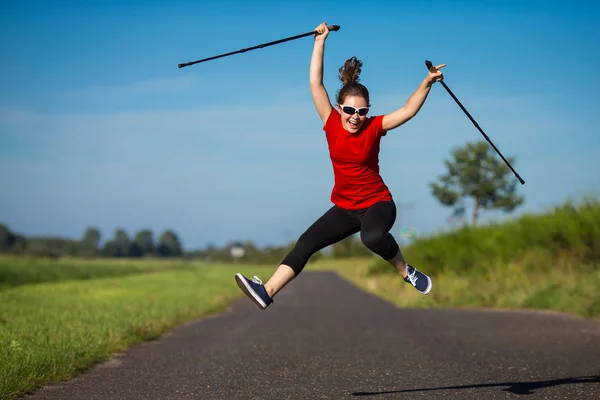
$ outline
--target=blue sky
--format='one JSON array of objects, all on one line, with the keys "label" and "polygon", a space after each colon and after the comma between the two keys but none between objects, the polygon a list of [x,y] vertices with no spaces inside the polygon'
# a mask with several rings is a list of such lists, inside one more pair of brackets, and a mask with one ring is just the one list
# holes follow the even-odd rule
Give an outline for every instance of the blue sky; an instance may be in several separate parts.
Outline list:
[{"label": "blue sky", "polygon": [[[132,234],[143,228],[176,230],[187,249],[237,240],[252,240],[259,245],[279,245],[295,239],[329,207],[333,177],[322,125],[309,96],[308,73],[313,41],[308,37],[179,69],[178,64],[245,48],[310,31],[323,21],[342,26],[328,37],[325,58],[325,84],[332,100],[339,88],[337,70],[351,55],[363,60],[362,82],[370,89],[373,115],[390,112],[402,105],[426,75],[424,59],[446,64],[445,81],[504,155],[517,158],[514,166],[527,183],[518,190],[527,200],[516,214],[542,211],[569,198],[600,191],[599,84],[594,69],[600,62],[599,6],[590,3],[539,1],[379,1],[236,2],[230,1],[131,1],[127,2],[3,1],[0,7],[0,162],[0,220],[21,234],[80,237],[87,226],[99,226],[106,239],[120,226]],[[449,228],[445,219],[450,213],[431,196],[428,184],[444,172],[443,161],[457,145],[484,139],[440,84],[435,86],[419,115],[384,138],[380,156],[382,177],[391,189],[401,212],[392,233],[411,228],[422,235]],[[504,219],[503,213],[488,213],[486,218]]]}]

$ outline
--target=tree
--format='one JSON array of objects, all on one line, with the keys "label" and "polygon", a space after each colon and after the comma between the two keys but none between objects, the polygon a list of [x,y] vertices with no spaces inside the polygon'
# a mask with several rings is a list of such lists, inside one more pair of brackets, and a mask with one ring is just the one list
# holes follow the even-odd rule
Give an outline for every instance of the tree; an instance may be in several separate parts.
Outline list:
[{"label": "tree", "polygon": [[129,257],[131,253],[131,243],[129,239],[128,235],[124,229],[118,227],[115,231],[113,239],[105,243],[101,253],[104,257]]},{"label": "tree", "polygon": [[0,224],[0,252],[10,250],[12,246],[16,239],[14,234],[10,231],[8,227],[3,224]]},{"label": "tree", "polygon": [[27,244],[26,253],[31,256],[48,257],[56,258],[66,256],[76,256],[81,254],[81,242],[77,240],[53,236],[38,236],[36,237],[28,237]]},{"label": "tree", "polygon": [[122,257],[130,257],[130,251],[131,243],[128,235],[126,231],[122,228],[117,228],[115,234],[114,241],[118,249],[119,255]]},{"label": "tree", "polygon": [[167,257],[178,257],[182,255],[183,251],[181,244],[178,237],[176,233],[171,230],[167,229],[161,235],[157,247],[157,252],[160,256]]},{"label": "tree", "polygon": [[89,245],[95,249],[97,248],[101,239],[101,233],[99,229],[95,227],[88,227],[85,232],[83,238],[83,242],[88,245]]},{"label": "tree", "polygon": [[13,243],[11,248],[11,252],[15,254],[23,254],[26,252],[28,243],[26,237],[23,236],[19,234],[14,234],[15,239]]},{"label": "tree", "polygon": [[98,248],[101,238],[101,233],[99,229],[95,227],[88,227],[84,233],[82,240],[81,247],[81,254],[85,256],[95,256],[98,252]]},{"label": "tree", "polygon": [[105,257],[112,258],[121,256],[119,246],[116,241],[112,240],[111,241],[107,241],[101,251],[101,255]]},{"label": "tree", "polygon": [[148,229],[143,229],[138,232],[135,236],[135,243],[139,249],[142,255],[147,255],[152,254],[155,250],[153,235],[152,231]]},{"label": "tree", "polygon": [[[430,183],[432,194],[445,206],[453,207],[455,214],[465,210],[464,199],[473,198],[472,225],[476,224],[481,210],[500,209],[505,212],[510,212],[524,203],[524,198],[516,194],[517,180],[510,180],[511,172],[508,166],[492,152],[492,148],[484,140],[473,143],[468,143],[463,147],[456,148],[453,152],[453,161],[444,160],[448,173],[439,177],[439,182]],[[514,166],[514,158],[506,157],[510,164]]]}]

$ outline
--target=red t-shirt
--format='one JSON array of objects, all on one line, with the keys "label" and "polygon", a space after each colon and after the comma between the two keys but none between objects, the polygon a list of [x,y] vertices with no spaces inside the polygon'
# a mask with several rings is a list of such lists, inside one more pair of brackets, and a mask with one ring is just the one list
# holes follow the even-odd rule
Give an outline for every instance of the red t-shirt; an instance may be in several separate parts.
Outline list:
[{"label": "red t-shirt", "polygon": [[376,116],[368,118],[364,123],[359,132],[352,134],[343,127],[340,114],[337,110],[333,109],[324,126],[334,173],[334,185],[331,195],[331,202],[340,207],[351,210],[366,208],[380,201],[392,201],[392,196],[379,173],[379,154],[381,137],[387,134],[382,128],[382,122],[383,116]]}]

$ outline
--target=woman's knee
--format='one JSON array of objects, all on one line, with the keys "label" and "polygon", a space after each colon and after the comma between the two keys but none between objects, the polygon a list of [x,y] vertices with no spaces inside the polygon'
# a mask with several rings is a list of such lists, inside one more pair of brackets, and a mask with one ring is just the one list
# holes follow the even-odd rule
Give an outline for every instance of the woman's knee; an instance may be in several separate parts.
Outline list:
[{"label": "woman's knee", "polygon": [[399,250],[398,244],[390,233],[381,229],[371,229],[369,230],[361,231],[361,240],[366,247],[386,260],[394,258]]},{"label": "woman's knee", "polygon": [[372,229],[366,230],[361,231],[360,235],[362,243],[368,248],[372,251],[376,252],[375,251],[383,240],[387,232],[380,229]]}]

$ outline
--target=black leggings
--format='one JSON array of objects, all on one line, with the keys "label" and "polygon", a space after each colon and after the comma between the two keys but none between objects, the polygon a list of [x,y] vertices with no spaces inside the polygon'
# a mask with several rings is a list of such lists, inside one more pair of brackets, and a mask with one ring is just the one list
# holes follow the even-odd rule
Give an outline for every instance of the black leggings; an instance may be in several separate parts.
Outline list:
[{"label": "black leggings", "polygon": [[399,246],[394,238],[389,232],[396,220],[396,207],[394,201],[381,201],[368,208],[359,210],[346,210],[335,205],[310,226],[300,237],[294,247],[281,263],[291,267],[297,276],[305,266],[311,256],[320,250],[360,231],[361,240],[366,247],[386,260],[390,260],[396,256],[399,250]]}]

